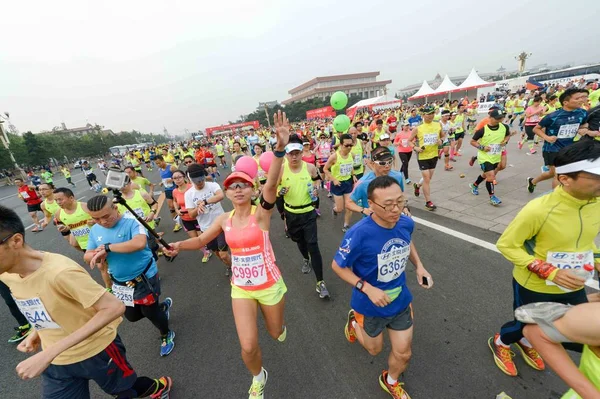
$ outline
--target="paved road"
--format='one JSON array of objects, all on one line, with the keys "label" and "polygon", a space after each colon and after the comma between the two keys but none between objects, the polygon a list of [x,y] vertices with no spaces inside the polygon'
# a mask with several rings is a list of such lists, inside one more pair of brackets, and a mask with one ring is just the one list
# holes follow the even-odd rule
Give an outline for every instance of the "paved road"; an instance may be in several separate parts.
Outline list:
[{"label": "paved road", "polygon": [[[411,365],[402,379],[414,399],[449,398],[493,398],[502,390],[516,399],[545,399],[557,397],[566,387],[551,371],[537,372],[528,367],[519,356],[516,361],[520,374],[516,379],[506,376],[495,367],[486,341],[511,315],[511,266],[497,253],[429,227],[417,225],[414,240],[426,267],[433,275],[436,287],[426,292],[416,284],[414,271],[408,270],[408,284],[414,295],[415,335]],[[281,344],[268,338],[261,319],[260,337],[264,363],[270,374],[266,392],[268,398],[387,398],[378,385],[377,376],[385,368],[389,344],[379,356],[373,358],[357,344],[351,345],[344,339],[343,328],[352,289],[336,277],[328,266],[342,237],[341,218],[334,220],[331,215],[331,201],[325,199],[322,203],[323,216],[319,221],[321,249],[326,267],[325,278],[332,294],[332,300],[321,300],[316,293],[314,275],[303,275],[300,271],[302,260],[294,243],[284,238],[282,221],[273,219],[271,235],[274,249],[288,289],[286,315],[288,334],[286,342]],[[160,262],[163,292],[175,300],[170,323],[177,334],[175,350],[168,358],[160,358],[157,332],[146,319],[136,323],[123,322],[119,330],[128,350],[128,358],[139,373],[154,376],[168,374],[174,378],[173,398],[245,398],[251,379],[241,360],[230,304],[230,290],[220,262],[214,258],[202,265],[199,254],[184,253],[173,263]],[[26,357],[16,351],[13,345],[0,343],[0,393],[3,398],[39,398],[39,380],[24,382],[17,378],[13,367]],[[27,235],[27,241],[37,249],[62,253],[79,262],[82,255],[70,248],[52,227],[41,233]],[[494,244],[499,234],[416,209],[415,216]],[[12,334],[13,320],[4,306],[0,306],[0,336],[3,340]],[[166,238],[171,241],[184,238],[184,232],[172,233],[167,211],[163,206],[162,215]],[[26,216],[24,205],[13,197],[0,202],[16,208],[21,216]],[[90,198],[91,194],[84,181],[77,184],[76,196]],[[93,398],[106,397],[93,383]],[[159,181],[155,171],[150,177]],[[91,272],[99,282],[99,274]]]}]

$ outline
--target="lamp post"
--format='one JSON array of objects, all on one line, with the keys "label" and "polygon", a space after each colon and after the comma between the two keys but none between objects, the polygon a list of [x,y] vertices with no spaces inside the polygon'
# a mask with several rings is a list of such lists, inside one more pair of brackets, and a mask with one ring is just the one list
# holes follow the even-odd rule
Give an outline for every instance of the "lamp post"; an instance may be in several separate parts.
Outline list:
[{"label": "lamp post", "polygon": [[0,130],[2,141],[5,147],[8,152],[12,162],[13,162],[16,171],[18,171],[20,175],[24,180],[26,176],[24,172],[21,168],[16,161],[12,152],[10,149],[10,142],[7,134],[4,128],[4,122],[8,120],[8,113],[5,113],[5,115],[0,115]]}]

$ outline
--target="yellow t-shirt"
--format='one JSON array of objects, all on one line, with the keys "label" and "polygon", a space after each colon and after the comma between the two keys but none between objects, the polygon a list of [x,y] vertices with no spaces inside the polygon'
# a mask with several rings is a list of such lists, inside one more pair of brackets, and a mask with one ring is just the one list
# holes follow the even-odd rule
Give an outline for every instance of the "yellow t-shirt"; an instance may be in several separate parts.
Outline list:
[{"label": "yellow t-shirt", "polygon": [[418,160],[426,160],[434,158],[438,156],[438,141],[440,137],[442,129],[439,122],[432,122],[430,123],[423,123],[417,127],[417,137],[419,146],[424,147],[424,150],[418,154]]},{"label": "yellow t-shirt", "polygon": [[[40,337],[43,351],[80,328],[86,323],[97,313],[92,306],[106,293],[105,289],[95,282],[86,270],[70,259],[62,255],[45,252],[41,267],[33,273],[22,279],[19,275],[5,273],[0,275],[0,279],[9,287],[17,304],[30,323],[36,328]],[[115,320],[85,340],[60,354],[51,363],[57,365],[67,365],[76,363],[92,357],[104,350],[116,337],[118,325],[123,321],[120,317]]]}]

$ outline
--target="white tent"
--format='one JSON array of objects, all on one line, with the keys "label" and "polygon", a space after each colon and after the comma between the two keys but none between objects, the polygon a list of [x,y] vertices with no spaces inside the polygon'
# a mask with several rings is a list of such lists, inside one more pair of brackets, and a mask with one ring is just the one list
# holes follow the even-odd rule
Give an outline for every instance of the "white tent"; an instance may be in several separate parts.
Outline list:
[{"label": "white tent", "polygon": [[494,86],[496,84],[493,82],[487,82],[482,79],[476,72],[475,68],[473,68],[468,76],[462,84],[457,87],[458,91],[466,91],[484,87]]},{"label": "white tent", "polygon": [[424,80],[422,85],[418,91],[412,96],[408,100],[413,100],[429,96],[435,93],[435,92],[429,85],[426,80]]},{"label": "white tent", "polygon": [[439,86],[434,92],[433,94],[435,95],[439,95],[449,93],[456,91],[457,91],[457,86],[452,82],[448,76],[446,74],[442,82]]},{"label": "white tent", "polygon": [[402,101],[392,96],[383,95],[363,100],[362,100],[353,105],[346,110],[346,114],[350,117],[354,117],[355,112],[359,109],[366,108],[372,109],[377,107],[378,105],[383,107],[384,109],[386,105],[388,109],[396,106],[400,106],[401,102]]}]

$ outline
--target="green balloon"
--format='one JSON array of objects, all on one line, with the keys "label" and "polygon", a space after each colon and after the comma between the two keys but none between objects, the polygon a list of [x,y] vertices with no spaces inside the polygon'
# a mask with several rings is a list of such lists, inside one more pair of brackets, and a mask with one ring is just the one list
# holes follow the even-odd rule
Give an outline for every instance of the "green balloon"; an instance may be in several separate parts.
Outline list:
[{"label": "green balloon", "polygon": [[330,100],[330,101],[331,106],[336,110],[340,110],[347,106],[348,101],[348,97],[345,93],[341,91],[336,91],[332,96]]},{"label": "green balloon", "polygon": [[334,127],[337,132],[345,132],[350,126],[351,121],[347,115],[341,114],[343,115],[339,115],[334,119],[333,123]]}]

